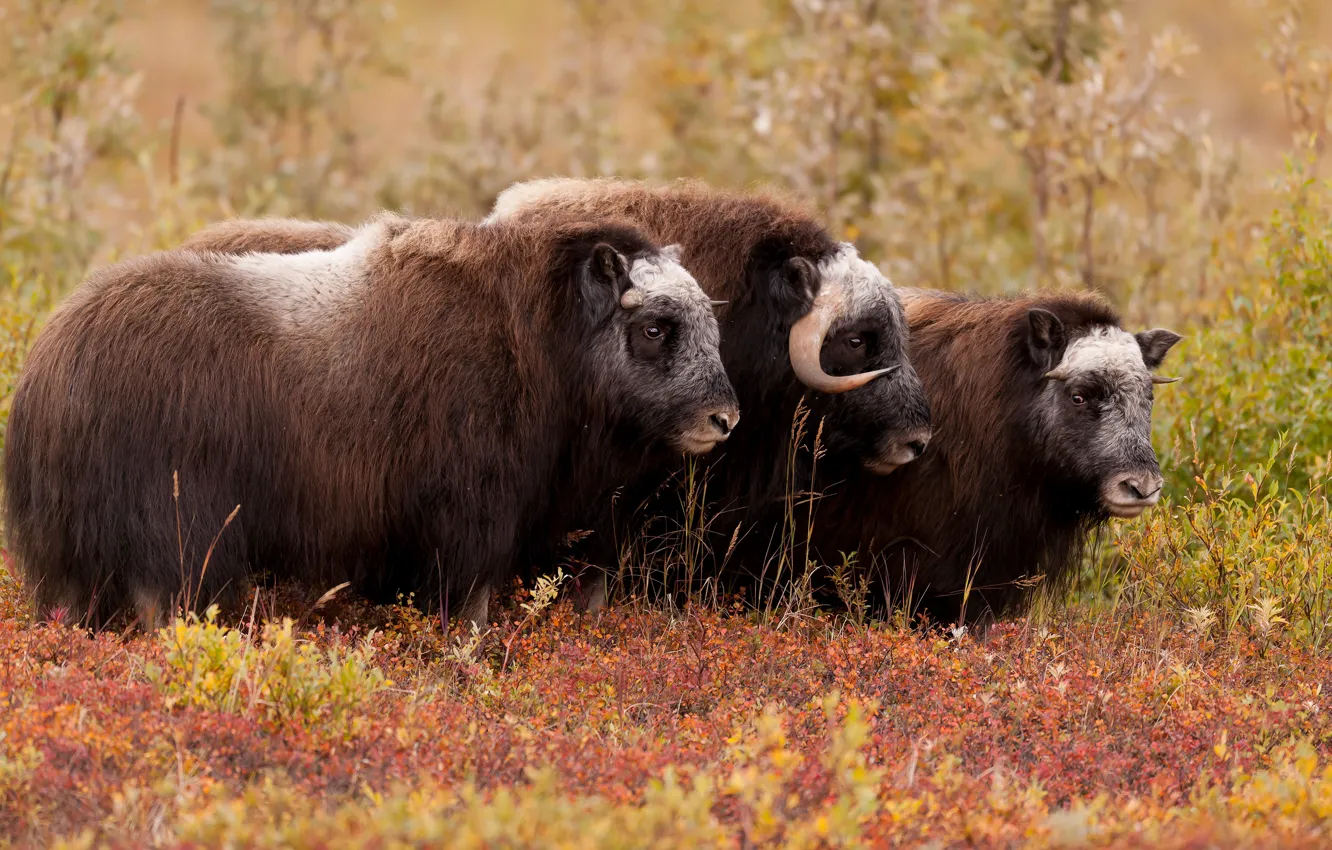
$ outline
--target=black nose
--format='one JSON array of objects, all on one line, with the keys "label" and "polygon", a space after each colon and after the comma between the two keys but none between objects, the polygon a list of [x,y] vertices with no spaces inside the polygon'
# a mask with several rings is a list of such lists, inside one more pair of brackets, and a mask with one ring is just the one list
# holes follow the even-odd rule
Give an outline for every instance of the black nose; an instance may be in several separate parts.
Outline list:
[{"label": "black nose", "polygon": [[916,458],[919,458],[925,452],[927,445],[926,441],[919,440],[915,440],[907,443],[907,448],[911,450]]},{"label": "black nose", "polygon": [[727,414],[721,413],[719,414],[711,414],[710,421],[717,430],[724,436],[729,435],[732,427],[731,417]]}]

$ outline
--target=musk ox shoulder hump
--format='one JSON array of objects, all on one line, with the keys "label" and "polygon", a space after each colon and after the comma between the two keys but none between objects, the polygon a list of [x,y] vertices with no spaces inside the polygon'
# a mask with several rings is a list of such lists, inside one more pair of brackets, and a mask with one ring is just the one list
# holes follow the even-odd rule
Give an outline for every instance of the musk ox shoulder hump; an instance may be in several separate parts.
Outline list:
[{"label": "musk ox shoulder hump", "polygon": [[273,218],[253,219],[232,219],[209,226],[191,236],[179,246],[183,250],[229,254],[260,253],[299,253],[315,250],[332,250],[342,245],[355,235],[356,229],[336,222]]},{"label": "musk ox shoulder hump", "polygon": [[331,250],[316,250],[290,254],[260,253],[222,257],[219,263],[235,272],[237,287],[248,291],[259,309],[270,313],[284,330],[296,330],[320,324],[357,300],[365,291],[370,278],[371,255],[387,241],[390,235],[389,223],[381,220],[370,223],[356,231],[346,243]]},{"label": "musk ox shoulder hump", "polygon": [[589,195],[605,193],[608,189],[622,187],[634,187],[640,185],[629,181],[613,178],[591,178],[587,179],[562,177],[531,180],[513,184],[498,195],[492,210],[481,222],[485,224],[508,218],[517,213],[535,206],[566,200],[572,201]]}]

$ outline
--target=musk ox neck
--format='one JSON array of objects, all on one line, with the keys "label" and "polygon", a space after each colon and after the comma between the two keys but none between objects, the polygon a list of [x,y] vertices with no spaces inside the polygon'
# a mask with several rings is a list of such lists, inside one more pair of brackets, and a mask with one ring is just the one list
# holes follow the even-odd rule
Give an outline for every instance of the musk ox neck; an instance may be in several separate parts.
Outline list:
[{"label": "musk ox neck", "polygon": [[557,178],[519,183],[502,192],[486,222],[510,218],[536,216],[619,218],[637,225],[657,244],[679,243],[683,248],[682,261],[711,298],[735,302],[719,310],[719,320],[725,325],[728,313],[743,306],[750,280],[751,263],[764,260],[766,253],[802,256],[816,263],[837,252],[838,246],[810,214],[794,202],[771,194],[741,194],[715,190],[697,182],[681,181],[657,188],[640,182],[611,179],[588,180]]}]

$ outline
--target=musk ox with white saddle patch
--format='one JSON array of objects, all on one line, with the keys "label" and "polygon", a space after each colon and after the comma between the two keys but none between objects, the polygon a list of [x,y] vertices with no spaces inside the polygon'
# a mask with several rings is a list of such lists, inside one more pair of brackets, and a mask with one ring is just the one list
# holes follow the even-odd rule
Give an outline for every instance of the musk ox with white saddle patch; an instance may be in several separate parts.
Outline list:
[{"label": "musk ox with white saddle patch", "polygon": [[[711,463],[709,493],[722,514],[713,520],[714,544],[723,550],[737,525],[766,541],[776,536],[765,515],[783,498],[792,479],[808,482],[807,454],[788,451],[796,406],[803,401],[822,422],[823,469],[835,478],[852,469],[883,475],[921,455],[930,438],[929,413],[923,388],[906,356],[906,320],[892,284],[848,244],[835,241],[809,212],[791,200],[771,195],[720,191],[690,180],[655,188],[635,181],[554,179],[517,184],[500,195],[487,222],[496,225],[504,220],[627,220],[655,239],[682,245],[682,261],[718,305],[722,356],[748,416],[722,457]],[[257,219],[218,224],[191,237],[182,247],[200,251],[257,249],[290,253],[339,241],[346,227],[337,223]],[[594,530],[579,554],[602,568],[614,568],[620,555],[617,543],[628,537],[624,514],[634,510],[663,484],[662,457],[652,456],[614,504],[609,498],[575,524]],[[597,609],[605,598],[604,571],[583,577],[582,602]],[[669,512],[675,499],[666,493],[651,510]],[[552,553],[532,552],[538,562]],[[802,468],[787,469],[793,456]]]},{"label": "musk ox with white saddle patch", "polygon": [[823,563],[838,563],[841,553],[857,552],[862,566],[871,565],[893,596],[921,601],[936,621],[952,622],[962,614],[972,622],[1020,610],[1038,586],[1061,587],[1075,575],[1088,536],[1111,517],[1135,517],[1158,501],[1163,481],[1151,443],[1153,385],[1173,381],[1152,374],[1180,336],[1163,328],[1131,334],[1122,329],[1119,315],[1100,298],[1085,294],[1052,294],[996,299],[972,299],[949,293],[902,289],[911,334],[911,356],[928,392],[935,432],[930,450],[922,459],[886,478],[861,474],[849,478],[818,503],[813,544]]},{"label": "musk ox with white saddle patch", "polygon": [[383,216],[315,250],[287,254],[174,251],[134,259],[97,272],[57,309],[33,346],[14,396],[5,457],[9,543],[42,607],[59,606],[97,626],[126,610],[148,626],[179,602],[196,608],[233,593],[252,569],[296,577],[325,588],[349,580],[377,599],[415,590],[419,603],[484,621],[489,593],[527,547],[574,530],[563,521],[606,497],[658,442],[684,452],[706,452],[725,439],[738,416],[735,396],[719,359],[718,328],[707,297],[679,263],[677,248],[660,249],[633,228],[605,223],[472,223]]}]

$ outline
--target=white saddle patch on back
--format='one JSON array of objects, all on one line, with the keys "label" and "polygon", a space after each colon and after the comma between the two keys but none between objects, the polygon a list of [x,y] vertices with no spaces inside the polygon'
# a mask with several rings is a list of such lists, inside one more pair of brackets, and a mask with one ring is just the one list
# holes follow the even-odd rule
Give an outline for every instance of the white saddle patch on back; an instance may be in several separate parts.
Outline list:
[{"label": "white saddle patch on back", "polygon": [[604,182],[591,180],[565,177],[554,177],[537,179],[513,184],[501,192],[497,197],[492,210],[482,221],[482,225],[510,217],[515,213],[556,199],[590,193],[596,187]]},{"label": "white saddle patch on back", "polygon": [[370,253],[384,243],[388,235],[386,223],[374,222],[359,229],[348,242],[334,249],[293,254],[258,253],[246,254],[226,259],[263,310],[269,311],[284,330],[293,331],[310,328],[332,318],[362,296],[368,284],[368,260]]}]

